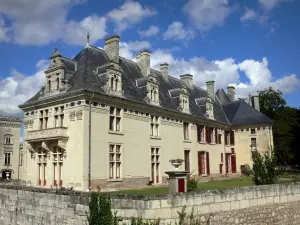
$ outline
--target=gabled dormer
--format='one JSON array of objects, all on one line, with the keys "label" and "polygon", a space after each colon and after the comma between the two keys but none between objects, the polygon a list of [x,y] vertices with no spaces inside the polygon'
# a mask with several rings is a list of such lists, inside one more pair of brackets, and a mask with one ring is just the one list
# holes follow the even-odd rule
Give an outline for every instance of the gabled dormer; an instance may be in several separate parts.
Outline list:
[{"label": "gabled dormer", "polygon": [[58,50],[59,49],[55,49],[53,54],[50,58],[50,65],[46,71],[45,70],[46,78],[46,82],[44,91],[46,94],[50,94],[55,93],[66,90],[67,86],[68,87],[66,78],[66,74],[69,73],[69,74],[74,72],[75,68],[75,62],[62,56]]},{"label": "gabled dormer", "polygon": [[105,92],[109,94],[119,96],[123,96],[124,92],[123,90],[122,79],[122,72],[120,68],[119,64],[112,60],[111,60],[108,65],[106,71],[106,84],[104,87]]},{"label": "gabled dormer", "polygon": [[147,96],[146,100],[151,104],[156,105],[160,105],[159,96],[159,84],[157,80],[155,75],[153,74],[149,74],[148,76],[146,88],[147,88]]},{"label": "gabled dormer", "polygon": [[214,119],[214,101],[215,99],[214,84],[216,82],[212,81],[208,81],[206,82],[207,86],[207,94],[205,106],[206,106],[206,114],[207,118],[212,119]]},{"label": "gabled dormer", "polygon": [[179,108],[182,112],[186,113],[190,113],[189,104],[189,98],[187,90],[184,86],[183,88],[180,89],[179,100]]}]

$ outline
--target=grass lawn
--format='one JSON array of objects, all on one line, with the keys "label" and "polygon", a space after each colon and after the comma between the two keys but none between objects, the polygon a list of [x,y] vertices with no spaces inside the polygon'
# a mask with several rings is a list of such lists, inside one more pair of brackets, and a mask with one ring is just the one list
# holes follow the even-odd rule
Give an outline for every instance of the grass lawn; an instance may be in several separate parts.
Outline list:
[{"label": "grass lawn", "polygon": [[[219,189],[234,188],[250,186],[254,186],[255,185],[252,180],[252,177],[244,177],[246,176],[238,178],[221,180],[216,180],[205,182],[198,183],[198,190],[214,190]],[[153,187],[149,188],[140,189],[132,190],[124,190],[110,193],[113,194],[120,194],[141,195],[156,195],[167,194],[168,192],[168,187]],[[295,182],[300,180],[291,178],[290,179],[280,180],[276,183],[288,183]]]}]

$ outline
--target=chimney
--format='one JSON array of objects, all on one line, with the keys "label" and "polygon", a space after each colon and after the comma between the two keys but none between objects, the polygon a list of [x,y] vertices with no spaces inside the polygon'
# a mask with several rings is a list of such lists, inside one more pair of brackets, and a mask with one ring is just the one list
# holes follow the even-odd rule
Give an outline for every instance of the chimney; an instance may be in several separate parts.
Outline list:
[{"label": "chimney", "polygon": [[160,64],[160,70],[163,76],[167,81],[168,77],[168,64],[166,63],[162,64]]},{"label": "chimney", "polygon": [[104,48],[110,60],[115,62],[118,63],[119,63],[119,49],[120,37],[118,35],[114,35],[114,36],[109,37],[105,39],[105,44]]},{"label": "chimney", "polygon": [[232,102],[236,101],[235,100],[235,87],[231,86],[228,86],[227,89],[227,94]]},{"label": "chimney", "polygon": [[187,86],[192,87],[193,85],[193,75],[189,74],[183,74],[185,75],[180,75],[180,80],[184,82]]},{"label": "chimney", "polygon": [[215,100],[215,92],[214,88],[215,90],[214,85],[215,81],[208,81],[206,82],[208,95],[214,100]]},{"label": "chimney", "polygon": [[136,57],[137,61],[138,64],[144,77],[148,76],[150,73],[150,62],[151,52],[148,50],[144,50],[140,52],[139,52]]},{"label": "chimney", "polygon": [[259,111],[260,111],[260,109],[259,96],[252,96],[251,99],[251,103],[252,107]]}]

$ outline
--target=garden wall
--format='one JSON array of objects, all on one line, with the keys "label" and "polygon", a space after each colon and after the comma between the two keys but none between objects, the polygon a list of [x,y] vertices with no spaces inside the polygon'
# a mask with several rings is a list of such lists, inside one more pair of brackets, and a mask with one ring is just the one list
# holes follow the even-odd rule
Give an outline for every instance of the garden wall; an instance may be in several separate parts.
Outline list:
[{"label": "garden wall", "polygon": [[[209,217],[211,225],[228,224],[278,224],[283,225],[300,224],[300,182],[295,184],[260,186],[212,191],[207,191],[172,195],[152,196],[113,196],[112,201],[114,208],[118,210],[118,215],[124,217],[125,220],[133,216],[142,216],[149,219],[162,218],[161,224],[165,224],[175,221],[178,217],[178,212],[186,204],[188,215],[194,206],[194,214],[200,217],[204,225]],[[0,225],[38,225],[42,224],[69,225],[86,225],[86,212],[88,209],[89,193],[79,192],[73,192],[35,188],[30,187],[6,185],[0,184]]]}]

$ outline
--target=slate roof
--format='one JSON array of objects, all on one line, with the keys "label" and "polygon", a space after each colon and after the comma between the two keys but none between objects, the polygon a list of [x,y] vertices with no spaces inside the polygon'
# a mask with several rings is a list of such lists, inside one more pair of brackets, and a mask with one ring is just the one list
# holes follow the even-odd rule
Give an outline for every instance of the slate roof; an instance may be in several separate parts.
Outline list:
[{"label": "slate roof", "polygon": [[[87,91],[106,94],[103,88],[106,82],[106,72],[109,62],[108,56],[104,50],[91,46],[87,46],[70,61],[66,60],[66,64],[69,69],[75,69],[75,64],[71,61],[77,62],[77,70],[68,79],[67,83],[71,86],[66,92],[51,96],[48,98],[56,98],[76,92]],[[191,87],[186,85],[183,81],[171,76],[165,79],[161,72],[153,69],[149,72],[155,76],[159,84],[160,96],[159,94],[160,106],[169,110],[181,112],[178,108],[179,104],[179,97],[178,93],[181,88],[185,87],[189,96],[190,110],[191,114],[202,118],[206,118],[205,113],[205,109],[206,97],[208,96],[207,91],[194,85]],[[216,120],[222,123],[238,125],[241,124],[268,123],[273,122],[261,113],[254,109],[246,103],[238,102],[231,102],[228,96],[223,89],[216,91],[216,97],[214,101],[214,116]],[[145,97],[146,95],[146,84],[147,79],[143,76],[137,63],[127,59],[120,57],[119,65],[122,72],[122,82],[124,93],[124,98],[135,101],[146,103]],[[22,105],[41,102],[44,95],[43,87],[39,92],[25,103]],[[170,95],[170,89],[172,97]]]}]

